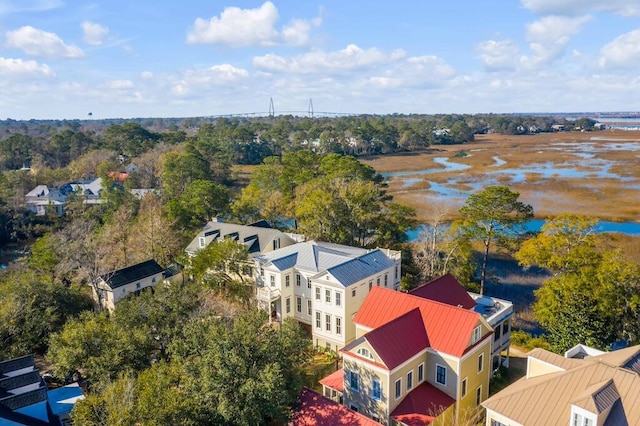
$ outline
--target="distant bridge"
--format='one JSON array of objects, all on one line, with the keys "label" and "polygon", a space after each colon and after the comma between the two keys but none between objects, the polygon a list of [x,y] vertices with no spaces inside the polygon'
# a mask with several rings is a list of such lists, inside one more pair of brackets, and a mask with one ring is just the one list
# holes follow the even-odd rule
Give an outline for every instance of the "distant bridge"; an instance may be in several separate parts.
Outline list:
[{"label": "distant bridge", "polygon": [[314,111],[312,99],[309,99],[308,109],[306,111],[302,110],[298,110],[276,111],[274,105],[273,98],[270,98],[269,106],[269,110],[264,112],[254,112],[236,113],[215,115],[207,116],[210,118],[233,117],[271,117],[285,115],[307,116],[311,118],[318,117],[333,117],[350,116],[363,115],[359,113],[329,112],[323,111]]}]

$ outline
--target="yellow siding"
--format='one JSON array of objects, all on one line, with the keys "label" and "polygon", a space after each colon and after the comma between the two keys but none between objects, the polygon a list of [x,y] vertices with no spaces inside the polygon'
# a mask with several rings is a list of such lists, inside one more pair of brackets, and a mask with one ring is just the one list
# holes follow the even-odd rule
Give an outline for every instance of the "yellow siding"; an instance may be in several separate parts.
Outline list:
[{"label": "yellow siding", "polygon": [[[489,384],[489,379],[491,372],[491,338],[488,338],[467,355],[461,359],[460,370],[460,382],[466,378],[467,382],[466,388],[467,388],[466,396],[460,398],[459,403],[459,412],[471,411],[477,407],[476,402],[476,390],[481,387],[481,402],[485,400],[488,396]],[[479,358],[482,354],[483,359],[482,366],[482,371],[478,372]]]},{"label": "yellow siding", "polygon": [[[407,393],[416,388],[421,382],[418,381],[418,366],[425,363],[424,372],[425,376],[422,381],[427,380],[428,362],[428,357],[431,355],[423,352],[404,365],[393,371],[390,378],[389,401],[389,412],[391,412],[400,404]],[[401,379],[401,393],[400,398],[396,399],[395,396],[395,384],[398,379]],[[412,372],[412,385],[411,389],[407,389],[407,377],[409,372]]]},{"label": "yellow siding", "polygon": [[[459,359],[449,356],[444,356],[436,352],[431,352],[430,350],[427,360],[427,380],[434,386],[456,400],[456,395],[459,379],[457,374]],[[445,385],[436,382],[436,370],[437,364],[446,367],[446,381]]]},{"label": "yellow siding", "polygon": [[[357,407],[359,412],[369,417],[377,416],[383,424],[386,424],[387,414],[387,406],[389,399],[388,375],[383,372],[373,368],[359,360],[354,360],[349,357],[345,357],[343,363],[344,375],[344,406],[349,407],[353,404]],[[378,402],[372,398],[372,383],[375,378],[379,379],[381,386],[381,398]],[[358,391],[351,389],[349,383],[349,372],[355,371],[359,377]]]}]

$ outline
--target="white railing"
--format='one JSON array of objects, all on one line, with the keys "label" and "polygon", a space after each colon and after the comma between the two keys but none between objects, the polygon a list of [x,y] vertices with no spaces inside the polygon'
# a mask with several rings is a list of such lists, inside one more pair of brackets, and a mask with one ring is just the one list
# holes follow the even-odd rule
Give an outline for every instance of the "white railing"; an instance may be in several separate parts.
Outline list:
[{"label": "white railing", "polygon": [[256,298],[260,300],[269,301],[271,302],[280,298],[280,288],[274,288],[266,286],[267,287],[258,287],[257,289]]}]

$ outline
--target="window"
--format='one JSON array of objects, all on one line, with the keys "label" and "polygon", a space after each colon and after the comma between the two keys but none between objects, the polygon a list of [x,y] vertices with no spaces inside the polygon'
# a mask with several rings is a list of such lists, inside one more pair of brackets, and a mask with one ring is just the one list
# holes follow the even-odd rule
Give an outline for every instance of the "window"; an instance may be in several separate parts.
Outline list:
[{"label": "window", "polygon": [[337,335],[341,335],[341,319],[340,317],[336,317],[336,333]]},{"label": "window", "polygon": [[291,302],[290,297],[287,297],[286,300],[286,313],[290,313],[291,309]]},{"label": "window", "polygon": [[480,373],[483,371],[484,363],[484,354],[480,354],[478,357],[478,373]]},{"label": "window", "polygon": [[307,309],[308,315],[312,315],[312,302],[309,298],[307,301]]},{"label": "window", "polygon": [[296,311],[299,313],[303,312],[302,311],[302,301],[301,297],[296,297]]},{"label": "window", "polygon": [[436,382],[443,385],[446,385],[446,367],[438,364],[436,364]]},{"label": "window", "polygon": [[372,399],[379,401],[381,400],[381,385],[380,380],[376,377],[374,377],[372,383]]},{"label": "window", "polygon": [[350,370],[349,375],[349,386],[352,391],[354,391],[358,392],[359,390],[359,378],[357,373]]},{"label": "window", "polygon": [[296,286],[298,286],[298,288],[301,284],[301,278],[300,274],[296,274]]},{"label": "window", "polygon": [[309,279],[307,279],[307,288],[310,289],[311,289],[311,280]]},{"label": "window", "polygon": [[424,378],[424,363],[423,363],[418,366],[418,383],[419,383],[423,382]]},{"label": "window", "polygon": [[326,314],[325,317],[325,328],[327,332],[331,332],[331,316],[330,314]]},{"label": "window", "polygon": [[273,249],[276,250],[280,248],[280,240],[281,239],[277,238],[273,240]]},{"label": "window", "polygon": [[370,280],[369,285],[369,292],[372,288],[372,283]]},{"label": "window", "polygon": [[509,321],[507,320],[508,321],[504,321],[502,325],[502,333],[503,335],[508,333],[509,329]]},{"label": "window", "polygon": [[356,353],[361,356],[369,359],[374,360],[374,358],[370,351],[366,348],[364,347],[362,347],[358,349]]},{"label": "window", "polygon": [[327,303],[331,303],[331,290],[326,289],[325,292],[325,300]]},{"label": "window", "polygon": [[399,268],[396,264],[395,271],[395,280],[399,279],[398,278],[399,270]]},{"label": "window", "polygon": [[402,393],[401,390],[402,390],[402,386],[401,379],[397,379],[395,382],[395,398],[396,400],[400,398]]},{"label": "window", "polygon": [[136,283],[136,289],[140,289],[141,288],[141,284],[140,283]]},{"label": "window", "polygon": [[409,371],[407,374],[407,391],[411,390],[413,386],[413,371]]},{"label": "window", "polygon": [[320,329],[321,327],[321,314],[320,312],[316,312],[316,328]]},{"label": "window", "polygon": [[316,287],[315,290],[315,298],[316,300],[320,300],[321,298],[321,291],[319,287]]},{"label": "window", "polygon": [[380,277],[377,277],[376,284],[378,286],[380,286]]},{"label": "window", "polygon": [[506,425],[496,420],[492,419],[491,420],[491,426],[506,426]]},{"label": "window", "polygon": [[467,392],[467,379],[466,377],[462,380],[461,385],[461,398],[463,398],[466,396]]},{"label": "window", "polygon": [[478,406],[481,404],[482,400],[482,386],[479,386],[476,390],[476,406]]},{"label": "window", "polygon": [[200,248],[204,248],[205,246],[205,238],[203,237],[199,237],[199,246]]},{"label": "window", "polygon": [[572,426],[594,426],[594,422],[591,418],[579,413],[575,412],[573,412]]},{"label": "window", "polygon": [[154,283],[156,282],[156,277],[153,277],[151,282]]},{"label": "window", "polygon": [[286,287],[290,287],[290,275],[286,275],[285,278],[285,285]]},{"label": "window", "polygon": [[336,306],[341,306],[341,293],[337,292],[335,294],[335,298]]},{"label": "window", "polygon": [[354,289],[356,288],[352,289],[352,297],[355,297],[356,295],[356,289]]},{"label": "window", "polygon": [[494,334],[494,341],[496,341],[500,339],[501,335],[501,327],[499,326],[497,327],[496,328]]},{"label": "window", "polygon": [[271,287],[275,287],[275,275],[270,275],[270,285]]},{"label": "window", "polygon": [[385,274],[384,279],[384,286],[387,287],[388,283],[388,274]]},{"label": "window", "polygon": [[480,339],[481,335],[481,326],[477,326],[473,331],[472,344],[474,344]]}]

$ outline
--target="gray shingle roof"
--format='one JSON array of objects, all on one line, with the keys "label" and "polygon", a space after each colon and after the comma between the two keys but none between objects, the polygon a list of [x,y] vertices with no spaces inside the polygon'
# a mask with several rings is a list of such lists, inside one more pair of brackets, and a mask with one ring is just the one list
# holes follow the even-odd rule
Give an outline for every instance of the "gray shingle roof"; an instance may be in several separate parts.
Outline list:
[{"label": "gray shingle roof", "polygon": [[109,286],[110,288],[114,289],[156,274],[163,272],[165,270],[154,260],[150,260],[118,270],[110,274],[105,275],[101,277]]},{"label": "gray shingle roof", "polygon": [[0,362],[0,376],[10,372],[18,370],[29,367],[34,367],[35,363],[33,355],[28,355]]}]

